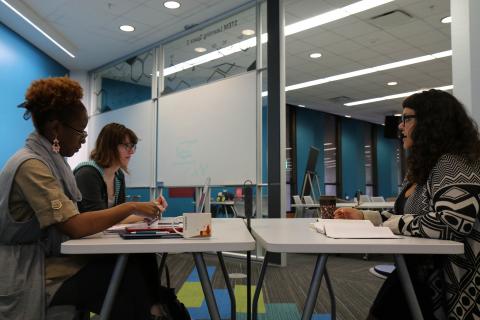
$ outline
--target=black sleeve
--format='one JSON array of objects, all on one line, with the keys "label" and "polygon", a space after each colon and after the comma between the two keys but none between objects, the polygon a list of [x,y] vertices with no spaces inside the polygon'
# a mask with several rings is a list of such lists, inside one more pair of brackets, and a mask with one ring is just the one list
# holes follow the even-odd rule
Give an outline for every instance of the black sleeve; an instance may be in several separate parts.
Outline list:
[{"label": "black sleeve", "polygon": [[82,167],[75,171],[75,176],[78,187],[82,195],[82,200],[78,202],[79,212],[86,212],[107,209],[106,190],[104,182],[102,177],[98,170],[93,167],[87,166]]},{"label": "black sleeve", "polygon": [[125,177],[122,171],[120,169],[117,175],[120,180],[120,188],[119,195],[117,201],[115,205],[118,205],[126,202],[126,188]]}]

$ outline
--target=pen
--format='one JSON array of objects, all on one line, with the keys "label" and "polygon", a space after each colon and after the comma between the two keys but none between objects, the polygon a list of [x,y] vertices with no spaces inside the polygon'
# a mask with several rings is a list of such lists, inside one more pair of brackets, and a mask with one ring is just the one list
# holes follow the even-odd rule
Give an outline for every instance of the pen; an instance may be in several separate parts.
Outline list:
[{"label": "pen", "polygon": [[149,226],[158,220],[159,220],[159,217],[157,217],[151,220],[148,220],[147,223],[148,227]]}]

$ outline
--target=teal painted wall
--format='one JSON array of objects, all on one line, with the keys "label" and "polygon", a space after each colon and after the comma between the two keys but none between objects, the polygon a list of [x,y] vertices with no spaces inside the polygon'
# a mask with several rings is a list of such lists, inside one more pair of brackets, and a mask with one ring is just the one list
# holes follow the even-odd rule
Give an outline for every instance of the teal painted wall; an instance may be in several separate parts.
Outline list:
[{"label": "teal painted wall", "polygon": [[323,150],[324,136],[323,132],[324,114],[320,112],[309,109],[301,108],[296,108],[296,144],[297,148],[296,152],[297,164],[297,190],[296,194],[301,194],[304,177],[310,146],[313,146],[319,149],[320,151],[317,161],[316,170],[320,183],[321,193],[324,194],[324,175]]},{"label": "teal painted wall", "polygon": [[25,93],[31,82],[38,79],[46,77],[65,76],[70,71],[55,61],[0,22],[0,77],[1,99],[0,135],[4,138],[2,142],[2,147],[0,153],[0,168],[2,168],[7,160],[13,153],[24,145],[25,138],[34,129],[31,120],[23,120],[23,114],[26,109],[20,109],[16,106],[24,101]]},{"label": "teal painted wall", "polygon": [[366,181],[365,176],[365,161],[364,152],[365,122],[346,118],[341,118],[341,131],[341,151],[342,157],[341,161],[343,193],[343,197],[348,196],[353,199],[357,190],[359,190],[363,193],[365,193],[365,185]]},{"label": "teal painted wall", "polygon": [[383,196],[385,198],[395,196],[397,196],[398,190],[397,184],[398,182],[398,169],[396,161],[396,150],[399,143],[397,139],[390,139],[384,138],[384,126],[377,126],[377,164],[378,186],[377,185],[378,194]]},{"label": "teal painted wall", "polygon": [[102,112],[117,109],[151,99],[151,87],[140,85],[104,78],[102,80],[102,95],[101,108]]}]

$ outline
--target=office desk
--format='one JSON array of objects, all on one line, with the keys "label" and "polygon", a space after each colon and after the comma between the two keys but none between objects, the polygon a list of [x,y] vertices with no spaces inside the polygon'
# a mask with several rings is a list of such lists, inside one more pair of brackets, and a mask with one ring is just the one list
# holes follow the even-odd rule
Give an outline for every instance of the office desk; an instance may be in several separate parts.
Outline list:
[{"label": "office desk", "polygon": [[326,262],[329,254],[336,253],[370,253],[393,254],[409,307],[415,319],[423,319],[408,272],[403,255],[408,254],[462,254],[464,249],[462,243],[452,241],[407,237],[400,239],[335,239],[329,238],[315,231],[310,225],[316,219],[253,219],[251,223],[252,233],[257,241],[267,252],[263,263],[253,301],[253,316],[256,320],[258,300],[268,262],[269,252],[304,253],[317,253],[318,257],[303,311],[302,319],[311,319],[323,275],[325,274],[331,297],[332,309],[332,319],[335,319],[335,305],[334,296],[326,272]]},{"label": "office desk", "polygon": [[242,219],[235,218],[223,219],[213,219],[212,224],[213,236],[209,239],[192,240],[188,239],[149,239],[125,240],[117,235],[99,235],[76,240],[70,240],[61,244],[61,252],[65,254],[119,254],[117,261],[101,311],[101,319],[108,319],[109,314],[128,258],[128,254],[135,253],[169,253],[188,252],[192,253],[205,297],[211,319],[220,320],[219,313],[203,257],[203,252],[217,252],[232,302],[232,311],[234,311],[235,301],[221,253],[223,251],[249,251],[255,249],[255,242]]}]

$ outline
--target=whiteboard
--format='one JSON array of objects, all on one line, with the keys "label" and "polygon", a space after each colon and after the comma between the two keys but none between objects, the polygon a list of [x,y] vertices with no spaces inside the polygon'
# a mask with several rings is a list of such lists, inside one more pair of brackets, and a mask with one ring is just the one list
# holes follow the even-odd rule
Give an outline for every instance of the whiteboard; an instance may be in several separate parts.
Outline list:
[{"label": "whiteboard", "polygon": [[257,124],[256,107],[256,75],[254,71],[248,73],[162,97],[158,100],[157,180],[167,186],[200,186],[204,184],[206,178],[210,176],[212,185],[239,185],[250,179],[255,185],[256,181]]},{"label": "whiteboard", "polygon": [[129,163],[129,174],[126,175],[126,187],[155,187],[154,161],[155,149],[154,133],[155,123],[154,102],[148,100],[137,104],[110,111],[95,115],[90,118],[88,125],[88,141],[89,153],[95,146],[96,140],[102,128],[107,124],[114,122],[125,125],[129,129],[133,130],[139,139],[136,151]]}]

